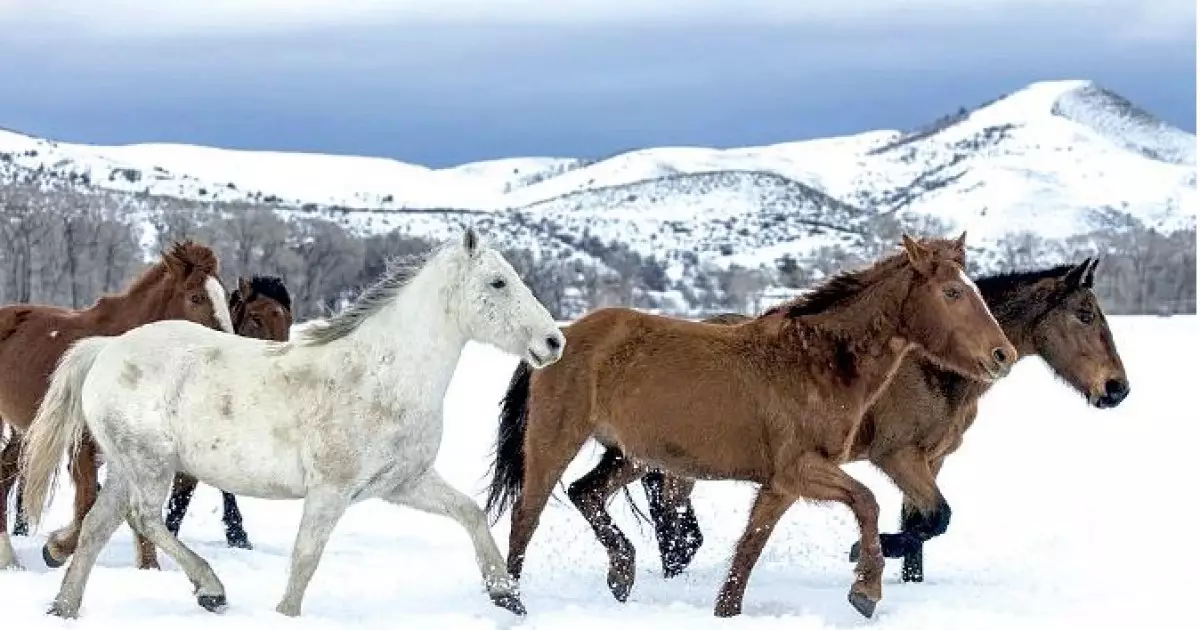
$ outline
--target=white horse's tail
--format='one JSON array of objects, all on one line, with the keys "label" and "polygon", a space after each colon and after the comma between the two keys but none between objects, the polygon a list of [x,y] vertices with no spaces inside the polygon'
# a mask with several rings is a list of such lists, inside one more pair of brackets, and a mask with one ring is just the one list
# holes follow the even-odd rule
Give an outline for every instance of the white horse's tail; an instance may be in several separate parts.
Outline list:
[{"label": "white horse's tail", "polygon": [[89,337],[76,342],[60,358],[42,402],[26,436],[20,463],[20,473],[25,483],[23,506],[31,527],[37,527],[45,507],[53,496],[63,454],[69,446],[73,451],[79,448],[86,425],[82,407],[82,386],[98,355],[111,341],[112,337]]}]

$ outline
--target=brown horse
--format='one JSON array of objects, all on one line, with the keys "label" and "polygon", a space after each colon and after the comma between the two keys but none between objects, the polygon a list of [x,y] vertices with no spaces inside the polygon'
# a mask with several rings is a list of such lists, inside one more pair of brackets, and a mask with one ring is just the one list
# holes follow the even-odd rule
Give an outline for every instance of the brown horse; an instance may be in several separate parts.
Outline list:
[{"label": "brown horse", "polygon": [[[881,536],[885,557],[903,558],[902,579],[907,582],[923,581],[923,542],[946,532],[951,512],[935,481],[946,457],[956,451],[976,416],[978,401],[991,387],[946,370],[929,360],[915,355],[904,362],[893,382],[865,415],[851,458],[870,461],[889,477],[904,493],[900,533]],[[1119,406],[1131,389],[1104,314],[1092,290],[1097,260],[1088,259],[1078,265],[1064,265],[1036,271],[995,275],[976,280],[981,293],[1021,357],[1040,356],[1059,377],[1083,395],[1090,404],[1101,409]],[[690,500],[693,481],[657,471],[643,478],[665,574],[670,578],[684,571],[704,541]],[[722,314],[704,321],[735,325],[751,319],[735,314]],[[621,458],[620,450],[608,449],[602,459]],[[851,561],[857,560],[858,546],[852,549]]]},{"label": "brown horse", "polygon": [[[88,309],[74,310],[51,306],[21,304],[0,308],[0,418],[16,430],[15,441],[28,429],[48,385],[48,379],[61,355],[77,340],[92,336],[115,336],[146,323],[167,319],[184,319],[231,332],[232,326],[224,290],[218,278],[219,262],[211,248],[188,241],[175,244],[161,255],[161,260],[137,277],[124,293],[103,296]],[[71,459],[70,468],[75,487],[74,516],[71,526],[53,533],[43,549],[43,556],[49,566],[60,566],[75,548],[82,519],[95,501],[97,489],[96,445],[89,439],[84,440]],[[17,565],[8,537],[6,500],[0,503],[0,568]],[[15,463],[3,458],[0,462],[0,497],[7,499],[16,477]]]},{"label": "brown horse", "polygon": [[864,269],[842,274],[768,315],[739,326],[722,326],[654,316],[627,309],[600,309],[565,327],[568,350],[559,363],[535,374],[524,362],[517,368],[503,402],[494,471],[486,507],[496,515],[519,494],[513,509],[508,570],[519,578],[528,544],[554,485],[589,437],[626,455],[570,485],[569,495],[610,555],[609,587],[619,602],[626,599],[634,583],[633,548],[604,508],[610,494],[656,467],[693,478],[746,480],[761,486],[714,611],[719,617],[739,614],[749,574],[777,521],[798,498],[846,503],[858,520],[863,550],[848,600],[862,615],[871,616],[881,595],[882,556],[877,525],[878,505],[869,489],[839,468],[849,458],[862,416],[911,350],[919,347],[951,369],[987,382],[1005,376],[1017,354],[964,271],[964,236],[918,242],[904,236],[904,250]]},{"label": "brown horse", "polygon": [[[244,337],[284,342],[289,340],[291,327],[293,323],[290,294],[280,278],[272,276],[255,276],[249,280],[239,277],[239,287],[230,294],[229,303],[235,333]],[[177,473],[168,503],[166,527],[176,537],[197,485],[197,480],[189,475]],[[223,508],[223,520],[228,547],[251,549],[251,544],[242,524],[242,517],[234,495],[222,490]],[[137,567],[143,569],[159,568],[154,545],[137,533]]]}]

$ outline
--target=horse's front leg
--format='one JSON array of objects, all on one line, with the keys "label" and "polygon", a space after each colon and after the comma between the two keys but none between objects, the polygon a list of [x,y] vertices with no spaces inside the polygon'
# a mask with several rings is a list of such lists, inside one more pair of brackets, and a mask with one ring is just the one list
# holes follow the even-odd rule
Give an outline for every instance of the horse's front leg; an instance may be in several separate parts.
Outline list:
[{"label": "horse's front leg", "polygon": [[[895,483],[905,495],[900,533],[881,535],[881,545],[886,558],[902,558],[914,553],[919,554],[922,543],[945,532],[950,522],[951,510],[938,487],[926,453],[914,445],[889,453],[872,457],[871,461]],[[856,545],[851,548],[850,561],[857,561],[860,548]]]},{"label": "horse's front leg", "polygon": [[300,614],[303,597],[334,528],[351,502],[345,493],[331,488],[327,489],[310,490],[304,501],[302,517],[293,550],[287,589],[276,610],[286,616],[295,617]]},{"label": "horse's front leg", "polygon": [[488,527],[484,513],[472,499],[451,486],[434,470],[430,469],[419,478],[383,498],[391,503],[450,518],[462,526],[471,539],[484,584],[493,603],[518,615],[524,615],[527,611],[520,600],[517,582],[506,570],[506,563]]},{"label": "horse's front leg", "polygon": [[[902,530],[917,536],[917,542],[908,549],[903,557],[901,576],[903,582],[924,582],[923,541],[917,532],[924,521],[916,507],[906,500],[902,508]],[[935,478],[939,473],[945,458],[946,453],[930,461],[930,469]]]},{"label": "horse's front leg", "polygon": [[807,453],[802,456],[796,480],[801,496],[811,500],[840,502],[850,508],[857,522],[860,532],[859,546],[862,550],[855,571],[855,581],[848,595],[849,602],[863,616],[870,618],[882,596],[882,574],[884,563],[878,527],[879,506],[871,490],[847,473],[836,463],[815,453]]},{"label": "horse's front leg", "polygon": [[717,598],[714,614],[719,617],[729,617],[741,614],[744,595],[751,572],[777,523],[795,501],[797,497],[794,493],[788,492],[769,484],[763,486],[758,492],[745,530],[737,545],[727,578]]}]

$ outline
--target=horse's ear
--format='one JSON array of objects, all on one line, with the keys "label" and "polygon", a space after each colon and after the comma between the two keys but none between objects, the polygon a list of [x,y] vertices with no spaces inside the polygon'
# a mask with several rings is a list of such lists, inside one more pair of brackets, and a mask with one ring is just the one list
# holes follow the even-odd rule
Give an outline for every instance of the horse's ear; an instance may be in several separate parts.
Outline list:
[{"label": "horse's ear", "polygon": [[1094,277],[1095,271],[1101,259],[1097,256],[1096,258],[1092,259],[1090,267],[1086,271],[1083,277],[1082,286],[1085,288],[1092,288],[1094,283]]},{"label": "horse's ear", "polygon": [[965,253],[965,245],[967,236],[967,232],[965,229],[954,241],[955,246],[961,251]]},{"label": "horse's ear", "polygon": [[906,232],[902,236],[902,242],[910,263],[921,275],[930,275],[932,272],[932,253],[927,247],[913,239]]},{"label": "horse's ear", "polygon": [[174,249],[160,252],[163,263],[171,276],[180,279],[186,278],[187,274],[187,264],[177,256]]},{"label": "horse's ear", "polygon": [[252,288],[250,282],[245,278],[239,275],[238,282],[238,289],[243,299],[248,299],[252,294]]},{"label": "horse's ear", "polygon": [[1063,276],[1062,280],[1069,290],[1084,286],[1085,277],[1092,263],[1092,258],[1088,257],[1084,262],[1072,268]]},{"label": "horse's ear", "polygon": [[463,246],[469,255],[474,256],[477,252],[479,245],[479,237],[473,227],[468,227],[463,237]]}]

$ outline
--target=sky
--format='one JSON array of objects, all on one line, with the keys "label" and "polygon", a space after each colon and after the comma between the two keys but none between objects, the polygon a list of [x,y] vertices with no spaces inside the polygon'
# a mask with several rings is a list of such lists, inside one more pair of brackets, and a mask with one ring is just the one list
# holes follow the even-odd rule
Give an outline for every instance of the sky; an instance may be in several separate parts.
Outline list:
[{"label": "sky", "polygon": [[175,142],[242,148],[385,156],[437,167],[496,157],[538,155],[595,157],[646,146],[745,146],[882,129],[908,129],[1043,79],[1092,79],[1182,129],[1196,130],[1196,8],[1192,0],[517,0],[145,0],[0,0],[0,126],[65,141],[104,144]]}]

